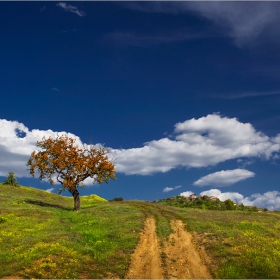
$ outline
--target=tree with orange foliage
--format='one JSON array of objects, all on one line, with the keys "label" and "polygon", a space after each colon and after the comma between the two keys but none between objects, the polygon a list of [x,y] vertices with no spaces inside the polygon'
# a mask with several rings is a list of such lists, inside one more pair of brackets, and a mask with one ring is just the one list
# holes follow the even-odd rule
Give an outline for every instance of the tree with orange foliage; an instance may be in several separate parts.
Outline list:
[{"label": "tree with orange foliage", "polygon": [[93,178],[94,182],[101,183],[110,181],[108,179],[116,179],[115,175],[116,173],[114,165],[108,158],[109,151],[105,148],[101,146],[97,148],[93,146],[85,147],[81,148],[74,144],[76,140],[66,135],[58,136],[54,139],[50,137],[47,140],[44,136],[41,141],[37,141],[37,147],[41,147],[41,151],[33,152],[27,164],[30,173],[34,178],[35,172],[35,168],[40,173],[39,180],[48,179],[52,185],[54,182],[53,177],[66,188],[67,188],[74,198],[74,210],[80,210],[80,196],[77,188],[81,184],[82,189],[84,186],[82,182],[87,178]]}]

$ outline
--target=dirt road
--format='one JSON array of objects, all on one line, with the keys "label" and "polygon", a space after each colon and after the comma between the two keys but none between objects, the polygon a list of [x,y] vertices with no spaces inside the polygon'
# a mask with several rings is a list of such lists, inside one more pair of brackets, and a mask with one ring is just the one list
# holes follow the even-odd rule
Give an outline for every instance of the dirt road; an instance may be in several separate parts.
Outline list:
[{"label": "dirt road", "polygon": [[154,218],[151,217],[146,219],[144,229],[140,236],[140,241],[132,257],[130,268],[126,276],[127,279],[162,279],[166,278],[171,279],[208,279],[212,278],[207,268],[201,259],[192,242],[192,236],[184,229],[184,225],[181,220],[172,220],[171,225],[174,232],[170,235],[168,240],[164,242],[164,246],[160,247],[156,232],[156,224]]},{"label": "dirt road", "polygon": [[158,239],[156,233],[156,229],[155,220],[152,218],[147,218],[145,222],[144,230],[141,234],[139,243],[133,255],[132,254],[132,259],[130,267],[128,273],[126,277],[128,279],[163,279],[163,271],[161,266],[161,262],[159,246]]}]

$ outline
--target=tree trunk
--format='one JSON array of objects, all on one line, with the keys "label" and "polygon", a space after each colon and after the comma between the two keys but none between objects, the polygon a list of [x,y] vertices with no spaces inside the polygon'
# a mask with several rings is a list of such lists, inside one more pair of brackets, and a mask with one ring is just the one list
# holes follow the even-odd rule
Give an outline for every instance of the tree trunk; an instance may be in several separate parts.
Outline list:
[{"label": "tree trunk", "polygon": [[74,199],[74,210],[77,211],[80,209],[80,196],[78,190],[76,188],[73,190],[69,190],[71,193]]}]

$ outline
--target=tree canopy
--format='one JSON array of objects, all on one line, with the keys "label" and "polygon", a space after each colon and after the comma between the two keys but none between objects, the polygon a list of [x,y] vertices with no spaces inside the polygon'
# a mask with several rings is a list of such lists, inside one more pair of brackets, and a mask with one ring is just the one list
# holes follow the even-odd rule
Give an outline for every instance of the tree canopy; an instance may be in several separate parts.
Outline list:
[{"label": "tree canopy", "polygon": [[80,147],[74,143],[77,141],[66,134],[53,138],[51,137],[47,138],[43,137],[42,140],[37,142],[37,147],[42,148],[38,151],[34,151],[31,156],[27,164],[30,173],[34,178],[36,168],[40,175],[39,178],[42,180],[46,179],[50,181],[51,184],[54,184],[54,180],[62,184],[64,188],[67,188],[74,198],[74,210],[80,210],[80,200],[79,193],[77,189],[78,186],[84,187],[83,181],[89,177],[93,179],[93,183],[100,183],[107,182],[111,179],[116,179],[115,175],[116,173],[114,164],[108,157],[110,152],[103,146],[96,147],[92,145]]}]

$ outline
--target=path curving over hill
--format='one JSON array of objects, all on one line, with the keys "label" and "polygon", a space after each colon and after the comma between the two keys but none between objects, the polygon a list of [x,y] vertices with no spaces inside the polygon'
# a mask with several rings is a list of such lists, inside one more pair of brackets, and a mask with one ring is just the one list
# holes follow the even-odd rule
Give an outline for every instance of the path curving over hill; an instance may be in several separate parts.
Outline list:
[{"label": "path curving over hill", "polygon": [[145,220],[144,229],[140,236],[140,240],[138,245],[132,256],[130,267],[126,276],[127,279],[162,279],[166,278],[171,279],[208,279],[212,278],[208,269],[201,259],[192,242],[192,236],[184,228],[184,223],[180,220],[171,220],[171,225],[174,232],[169,237],[164,243],[162,247],[159,246],[159,241],[156,234],[156,224],[154,218],[150,217]]},{"label": "path curving over hill", "polygon": [[157,239],[155,220],[152,218],[147,218],[144,227],[144,231],[140,235],[140,240],[138,245],[132,257],[131,264],[127,275],[126,276],[127,279],[163,279],[163,271],[162,271],[160,254],[158,238]]}]

